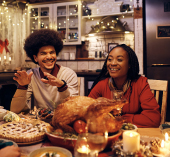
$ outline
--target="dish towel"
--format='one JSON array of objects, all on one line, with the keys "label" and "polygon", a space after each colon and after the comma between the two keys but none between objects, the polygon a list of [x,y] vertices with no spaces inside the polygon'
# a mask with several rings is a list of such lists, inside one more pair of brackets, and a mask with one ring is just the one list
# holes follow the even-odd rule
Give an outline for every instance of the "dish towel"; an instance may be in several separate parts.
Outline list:
[{"label": "dish towel", "polygon": [[9,142],[11,141],[7,142],[3,141],[5,140],[0,140],[0,149],[1,149],[7,146],[12,146],[13,144],[13,142]]},{"label": "dish towel", "polygon": [[162,124],[162,127],[163,129],[170,128],[170,125],[168,124]]}]

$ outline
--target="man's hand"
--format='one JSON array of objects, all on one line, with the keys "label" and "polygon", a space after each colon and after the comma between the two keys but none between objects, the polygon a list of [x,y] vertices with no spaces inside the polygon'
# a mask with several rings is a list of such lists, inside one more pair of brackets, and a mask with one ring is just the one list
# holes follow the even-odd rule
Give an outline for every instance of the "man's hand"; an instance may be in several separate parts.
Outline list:
[{"label": "man's hand", "polygon": [[20,157],[21,153],[20,152],[20,148],[19,147],[15,147],[13,144],[12,146],[8,146],[4,148],[3,147],[0,151],[0,156],[3,157]]},{"label": "man's hand", "polygon": [[[47,83],[53,86],[61,87],[62,85],[64,85],[64,82],[54,76],[46,72],[44,72],[44,76],[46,76],[47,77],[47,79],[41,79],[42,82]],[[48,80],[47,80],[48,79]]]},{"label": "man's hand", "polygon": [[31,77],[33,73],[32,71],[28,74],[27,75],[26,71],[17,71],[17,73],[13,74],[16,76],[12,78],[14,79],[14,80],[18,82],[18,84],[22,86],[27,85],[31,82]]}]

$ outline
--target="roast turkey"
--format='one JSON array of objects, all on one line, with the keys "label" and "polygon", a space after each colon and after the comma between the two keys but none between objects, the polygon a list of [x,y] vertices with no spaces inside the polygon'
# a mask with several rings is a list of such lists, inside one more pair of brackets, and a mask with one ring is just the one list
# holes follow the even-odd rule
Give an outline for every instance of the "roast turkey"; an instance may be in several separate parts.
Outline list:
[{"label": "roast turkey", "polygon": [[[108,132],[113,133],[119,130],[122,125],[123,121],[121,117],[119,115],[116,119],[113,115],[110,114],[111,110],[112,112],[113,113],[118,110],[124,106],[125,102],[119,102],[105,98],[102,97],[95,99],[89,97],[83,96],[76,96],[72,97],[69,97],[64,100],[64,102],[58,105],[54,112],[54,115],[52,119],[52,124],[56,129],[61,128],[64,132],[68,132],[73,133],[74,131],[73,126],[72,128],[73,123],[77,120],[82,120],[86,122],[87,122],[88,118],[94,116],[98,118],[99,126],[101,120],[102,122],[105,118],[108,131]],[[100,126],[96,127],[96,132],[101,132],[101,128]]]}]

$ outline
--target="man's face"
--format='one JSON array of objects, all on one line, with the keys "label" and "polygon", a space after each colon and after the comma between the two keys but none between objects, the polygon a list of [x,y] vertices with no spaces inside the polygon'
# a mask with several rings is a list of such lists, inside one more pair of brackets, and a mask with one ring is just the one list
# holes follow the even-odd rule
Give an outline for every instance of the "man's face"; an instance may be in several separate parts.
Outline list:
[{"label": "man's face", "polygon": [[44,72],[49,72],[49,74],[52,70],[55,64],[57,59],[56,52],[53,46],[44,46],[40,48],[38,53],[36,57],[36,55],[33,55],[35,61],[38,62],[39,65],[43,73]]}]

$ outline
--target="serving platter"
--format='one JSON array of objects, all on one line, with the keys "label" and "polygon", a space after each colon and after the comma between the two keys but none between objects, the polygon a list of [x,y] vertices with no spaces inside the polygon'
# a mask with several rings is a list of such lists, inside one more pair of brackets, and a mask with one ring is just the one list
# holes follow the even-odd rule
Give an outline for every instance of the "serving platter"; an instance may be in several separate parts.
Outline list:
[{"label": "serving platter", "polygon": [[36,141],[28,142],[21,142],[23,143],[16,142],[19,146],[23,146],[35,144],[40,142],[44,140],[44,138]]},{"label": "serving platter", "polygon": [[[46,132],[46,134],[51,143],[55,146],[58,146],[63,147],[72,151],[73,151],[77,140],[76,138],[66,138],[59,136]],[[106,147],[106,148],[110,148],[113,143],[118,140],[121,135],[122,135],[122,131],[120,130],[114,134],[112,134],[112,135],[108,137],[108,141]]]}]

